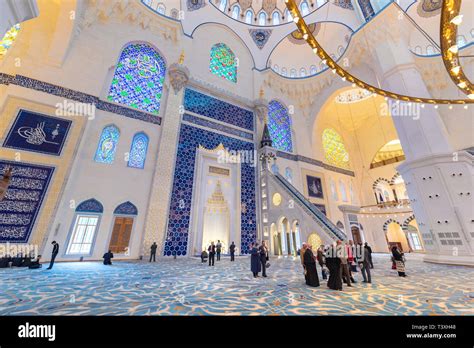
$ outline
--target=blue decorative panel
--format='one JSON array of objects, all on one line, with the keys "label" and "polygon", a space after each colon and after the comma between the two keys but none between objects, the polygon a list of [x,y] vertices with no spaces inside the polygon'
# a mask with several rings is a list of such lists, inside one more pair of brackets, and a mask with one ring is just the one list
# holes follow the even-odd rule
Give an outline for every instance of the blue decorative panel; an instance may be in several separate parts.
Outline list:
[{"label": "blue decorative panel", "polygon": [[278,150],[292,152],[291,124],[290,119],[287,108],[279,102],[275,100],[271,100],[269,104],[268,109],[268,127],[270,135],[272,142],[272,147]]},{"label": "blue decorative panel", "polygon": [[149,139],[147,135],[141,132],[134,135],[132,142],[131,149],[129,154],[128,167],[143,169],[144,168],[147,151]]},{"label": "blue decorative panel", "polygon": [[272,32],[272,30],[268,29],[249,29],[249,32],[253,40],[259,49],[263,48],[267,42]]},{"label": "blue decorative panel", "polygon": [[128,201],[126,202],[125,202],[116,207],[114,211],[114,214],[133,215],[138,215],[138,211],[135,205],[133,204],[129,201]]},{"label": "blue decorative panel", "polygon": [[12,167],[12,178],[5,197],[0,203],[0,243],[10,242],[13,243],[27,243],[35,222],[52,176],[54,171],[53,167],[42,166],[31,164],[6,161],[0,160],[0,175],[2,178],[6,168]]},{"label": "blue decorative panel", "polygon": [[77,206],[76,211],[77,212],[85,212],[98,213],[102,213],[103,211],[103,206],[100,202],[93,198],[87,200],[82,202]]},{"label": "blue decorative panel", "polygon": [[123,49],[115,71],[108,97],[108,100],[129,106],[133,108],[152,113],[158,114],[163,90],[163,84],[166,68],[164,60],[155,49],[146,44],[130,44]]},{"label": "blue decorative panel", "polygon": [[[194,171],[196,151],[199,145],[209,149],[215,148],[221,143],[230,150],[239,150],[254,151],[254,144],[218,134],[182,123],[180,130],[179,141],[169,215],[167,237],[164,250],[164,256],[178,255],[186,255],[187,251],[188,238],[194,179]],[[248,253],[250,244],[256,241],[255,187],[255,168],[248,163],[241,163],[241,170],[241,253]]]},{"label": "blue decorative panel", "polygon": [[191,122],[191,123],[213,129],[230,134],[231,135],[237,136],[251,140],[253,140],[253,134],[248,132],[243,131],[227,126],[214,122],[210,121],[206,119],[187,114],[183,114],[183,121]]},{"label": "blue decorative panel", "polygon": [[65,141],[72,122],[68,120],[60,118],[48,116],[37,113],[24,110],[20,110],[15,121],[6,138],[3,145],[4,147],[17,149],[59,156],[63,147]]},{"label": "blue decorative panel", "polygon": [[253,112],[225,102],[188,88],[185,90],[184,103],[184,108],[189,111],[230,124],[235,126],[253,131],[254,127]]},{"label": "blue decorative panel", "polygon": [[370,2],[370,0],[358,0],[358,2],[364,17],[366,21],[369,21],[375,14],[375,13],[372,6]]},{"label": "blue decorative panel", "polygon": [[95,157],[95,161],[97,162],[111,164],[114,160],[118,142],[120,134],[118,128],[113,125],[111,125],[104,128],[101,135],[96,152]]}]

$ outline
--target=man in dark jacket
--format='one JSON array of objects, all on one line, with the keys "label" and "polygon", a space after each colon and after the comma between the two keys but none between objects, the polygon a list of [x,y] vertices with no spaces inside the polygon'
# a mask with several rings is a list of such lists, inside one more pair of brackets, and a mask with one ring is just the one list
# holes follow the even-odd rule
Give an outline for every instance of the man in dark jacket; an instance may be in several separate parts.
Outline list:
[{"label": "man in dark jacket", "polygon": [[266,272],[266,267],[268,254],[268,250],[265,244],[265,241],[262,241],[262,243],[258,249],[260,257],[261,267],[262,273],[262,277],[267,277]]},{"label": "man in dark jacket", "polygon": [[365,283],[371,283],[370,261],[369,257],[370,253],[368,249],[367,242],[364,247],[362,247],[362,243],[360,243],[360,250],[357,256],[357,261],[361,270],[362,275],[364,280],[362,281]]},{"label": "man in dark jacket", "polygon": [[217,261],[220,261],[220,258],[222,249],[222,245],[219,239],[216,245],[216,251],[217,257]]},{"label": "man in dark jacket", "polygon": [[235,246],[234,242],[232,242],[229,248],[231,258],[230,261],[235,261],[235,250],[236,246]]},{"label": "man in dark jacket", "polygon": [[214,266],[215,258],[216,248],[213,241],[211,244],[208,248],[209,261],[209,265],[210,267],[212,262],[212,266]]},{"label": "man in dark jacket", "polygon": [[55,259],[59,251],[59,244],[55,241],[52,242],[53,247],[51,259],[49,267],[46,269],[51,270],[54,264]]},{"label": "man in dark jacket", "polygon": [[372,250],[370,246],[369,246],[367,242],[365,242],[364,247],[368,253],[368,259],[370,264],[370,268],[374,269],[372,258]]},{"label": "man in dark jacket", "polygon": [[156,254],[157,246],[156,242],[152,242],[154,243],[152,244],[150,249],[151,251],[150,255],[150,259],[149,262],[151,262],[153,257],[153,262],[156,262]]},{"label": "man in dark jacket", "polygon": [[111,259],[113,258],[113,252],[112,254],[111,250],[107,250],[109,251],[103,255],[103,260],[104,258],[103,264],[106,265],[112,265]]}]

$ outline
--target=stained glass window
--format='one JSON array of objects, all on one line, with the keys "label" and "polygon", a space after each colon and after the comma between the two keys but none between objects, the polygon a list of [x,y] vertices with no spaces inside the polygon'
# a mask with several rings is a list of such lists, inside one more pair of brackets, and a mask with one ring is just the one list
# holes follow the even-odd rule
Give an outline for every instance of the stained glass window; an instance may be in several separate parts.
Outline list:
[{"label": "stained glass window", "polygon": [[158,114],[163,90],[163,84],[166,68],[164,60],[155,49],[146,44],[131,44],[123,49],[119,61],[117,65],[108,96],[108,100],[135,108],[147,112]]},{"label": "stained glass window", "polygon": [[237,67],[235,55],[230,48],[226,45],[222,43],[219,43],[214,45],[211,49],[210,58],[210,72],[216,75],[224,78],[228,80],[233,82],[237,82]]},{"label": "stained glass window", "polygon": [[15,40],[20,29],[20,24],[16,24],[8,30],[0,42],[0,59],[2,59],[6,54],[8,50],[11,46]]},{"label": "stained glass window", "polygon": [[144,167],[149,139],[147,135],[143,133],[137,133],[133,138],[130,152],[129,154],[128,167],[138,168],[143,169]]},{"label": "stained glass window", "polygon": [[344,145],[343,141],[341,137],[334,129],[328,128],[323,131],[322,137],[322,141],[325,157],[327,163],[344,169],[349,169],[349,155]]},{"label": "stained glass window", "polygon": [[292,152],[292,148],[291,127],[290,120],[287,108],[279,102],[273,99],[269,104],[268,111],[268,125],[269,131],[272,141],[272,147],[278,150]]},{"label": "stained glass window", "polygon": [[102,132],[96,152],[95,157],[95,161],[97,162],[111,164],[114,160],[120,133],[117,127],[113,125],[111,125],[104,128]]},{"label": "stained glass window", "polygon": [[285,179],[290,183],[292,183],[293,177],[293,173],[291,168],[287,167],[285,170]]}]

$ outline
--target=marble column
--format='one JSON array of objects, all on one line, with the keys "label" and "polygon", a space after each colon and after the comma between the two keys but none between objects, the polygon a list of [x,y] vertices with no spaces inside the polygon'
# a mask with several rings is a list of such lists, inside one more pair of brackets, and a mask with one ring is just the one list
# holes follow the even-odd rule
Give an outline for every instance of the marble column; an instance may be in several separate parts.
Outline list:
[{"label": "marble column", "polygon": [[162,256],[166,235],[168,216],[173,183],[180,124],[181,115],[180,111],[183,110],[183,103],[184,87],[189,79],[189,70],[182,63],[182,57],[179,63],[172,64],[168,69],[169,79],[172,88],[168,96],[165,113],[162,122],[162,127],[156,167],[151,190],[150,200],[147,213],[145,227],[145,235],[142,247],[142,255],[149,255],[151,243],[156,242],[158,245],[157,254]]}]

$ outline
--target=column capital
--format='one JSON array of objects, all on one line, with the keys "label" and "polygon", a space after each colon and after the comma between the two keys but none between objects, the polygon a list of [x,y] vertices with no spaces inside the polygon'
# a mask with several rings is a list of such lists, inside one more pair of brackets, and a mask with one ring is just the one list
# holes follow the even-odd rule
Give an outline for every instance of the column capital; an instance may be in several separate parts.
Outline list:
[{"label": "column capital", "polygon": [[169,67],[168,72],[170,78],[170,82],[176,95],[185,86],[189,80],[190,72],[189,74],[189,69],[183,65],[179,63],[174,63]]},{"label": "column capital", "polygon": [[265,122],[266,124],[268,112],[268,102],[265,98],[260,98],[254,101],[254,108],[260,122]]}]

